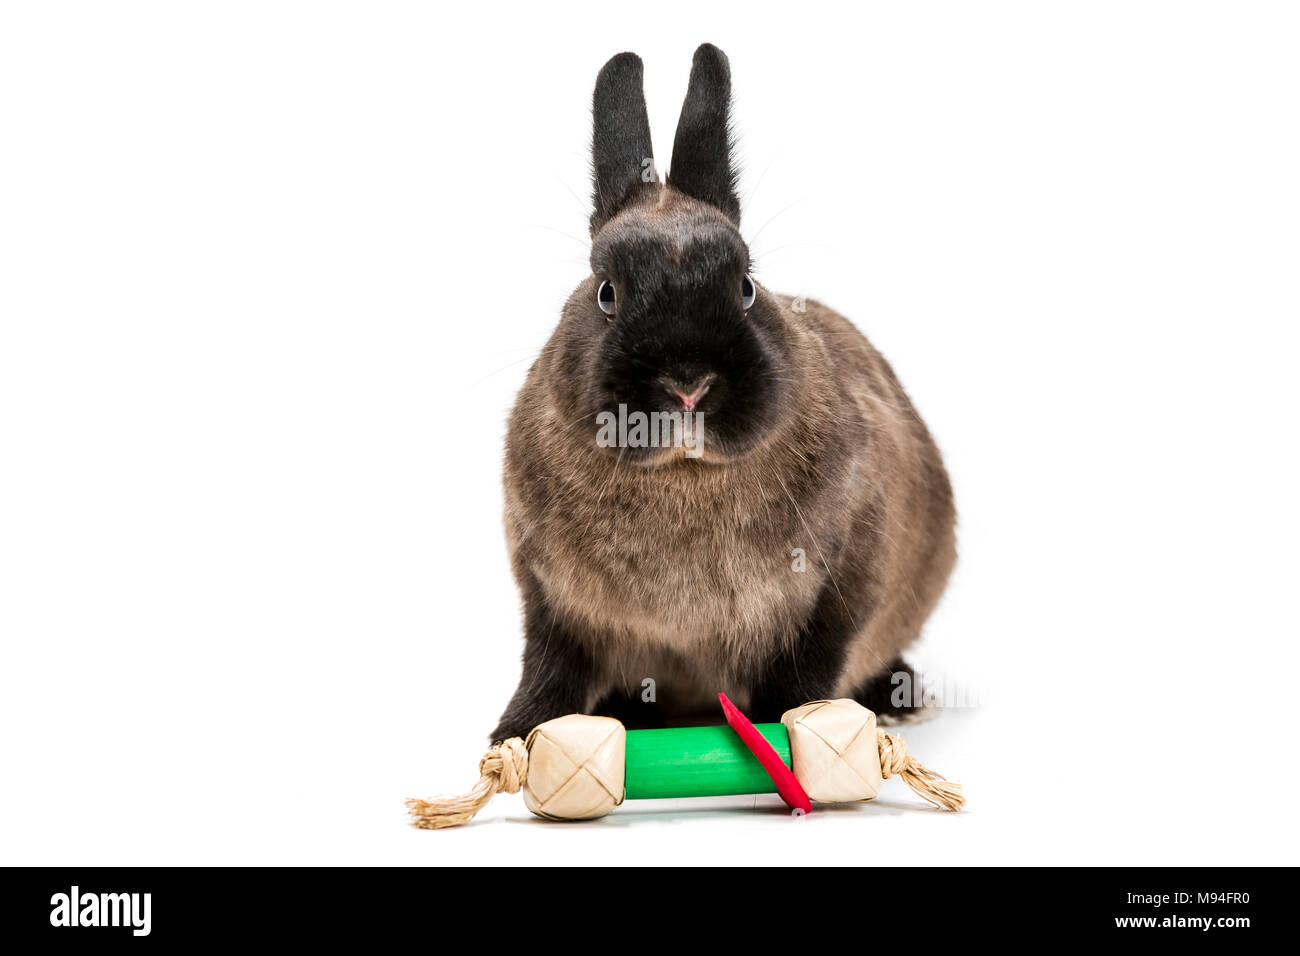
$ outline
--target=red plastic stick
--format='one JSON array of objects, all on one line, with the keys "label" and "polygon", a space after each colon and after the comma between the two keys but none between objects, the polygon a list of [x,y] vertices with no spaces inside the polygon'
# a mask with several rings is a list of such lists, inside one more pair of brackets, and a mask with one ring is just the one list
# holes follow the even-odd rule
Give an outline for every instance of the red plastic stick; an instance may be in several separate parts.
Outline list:
[{"label": "red plastic stick", "polygon": [[718,696],[728,723],[754,755],[772,779],[780,796],[796,814],[805,814],[811,811],[811,801],[798,780],[770,744],[723,693]]}]

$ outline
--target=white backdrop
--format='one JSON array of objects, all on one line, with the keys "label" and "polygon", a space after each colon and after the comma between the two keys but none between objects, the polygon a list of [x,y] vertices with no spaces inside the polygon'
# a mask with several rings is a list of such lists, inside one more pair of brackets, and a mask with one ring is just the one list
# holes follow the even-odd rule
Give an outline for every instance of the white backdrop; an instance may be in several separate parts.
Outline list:
[{"label": "white backdrop", "polygon": [[[0,30],[0,862],[33,864],[442,863],[455,861],[1297,863],[1290,679],[1296,679],[1296,365],[1300,246],[1300,17],[1283,3],[745,4],[517,5],[239,3],[5,4]],[[707,39],[730,54],[744,167],[744,228],[769,288],[814,296],[851,316],[891,360],[946,453],[961,511],[959,571],[915,658],[924,669],[976,692],[979,704],[905,733],[914,753],[969,788],[967,814],[931,813],[895,780],[878,803],[786,818],[774,797],[631,806],[592,826],[533,822],[517,797],[500,797],[477,826],[437,834],[406,827],[401,799],[468,787],[482,746],[518,677],[519,617],[501,531],[500,459],[506,413],[565,296],[585,274],[589,98],[596,71],[616,51],[640,52],[660,165],[666,165],[694,46]]]}]

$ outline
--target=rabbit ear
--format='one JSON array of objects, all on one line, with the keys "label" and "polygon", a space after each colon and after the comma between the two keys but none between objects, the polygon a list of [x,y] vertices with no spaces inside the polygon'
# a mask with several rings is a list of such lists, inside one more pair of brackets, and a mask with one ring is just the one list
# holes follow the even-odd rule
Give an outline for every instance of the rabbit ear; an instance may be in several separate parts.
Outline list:
[{"label": "rabbit ear", "polygon": [[609,60],[598,74],[593,99],[593,152],[594,208],[591,220],[591,230],[593,234],[619,211],[632,193],[644,184],[658,182],[654,164],[648,117],[643,90],[643,68],[641,59],[633,53],[621,53]]},{"label": "rabbit ear", "polygon": [[740,206],[736,191],[737,179],[731,156],[732,148],[730,122],[730,74],[729,61],[723,52],[711,44],[703,44],[695,51],[689,84],[676,132],[668,181],[669,185],[694,198],[714,205],[738,225],[740,217]]}]

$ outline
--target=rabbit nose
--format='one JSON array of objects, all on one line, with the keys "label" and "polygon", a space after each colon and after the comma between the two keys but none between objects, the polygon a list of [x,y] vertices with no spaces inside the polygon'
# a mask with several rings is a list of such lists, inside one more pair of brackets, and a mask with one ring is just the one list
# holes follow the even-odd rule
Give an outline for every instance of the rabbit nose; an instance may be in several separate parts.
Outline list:
[{"label": "rabbit nose", "polygon": [[688,412],[693,411],[696,405],[707,393],[710,389],[714,376],[710,375],[692,385],[687,386],[669,385],[668,390],[679,399],[684,410]]}]

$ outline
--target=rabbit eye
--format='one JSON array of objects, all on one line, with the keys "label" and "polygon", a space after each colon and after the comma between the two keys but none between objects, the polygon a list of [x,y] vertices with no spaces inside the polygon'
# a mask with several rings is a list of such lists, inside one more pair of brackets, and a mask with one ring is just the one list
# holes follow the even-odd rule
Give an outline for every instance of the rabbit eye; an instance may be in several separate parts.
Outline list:
[{"label": "rabbit eye", "polygon": [[750,309],[754,303],[756,298],[756,289],[751,277],[747,274],[743,276],[742,285],[742,301],[743,307],[746,311]]},{"label": "rabbit eye", "polygon": [[615,291],[613,285],[607,279],[601,283],[598,289],[597,300],[602,312],[608,316],[613,316],[615,311]]}]

